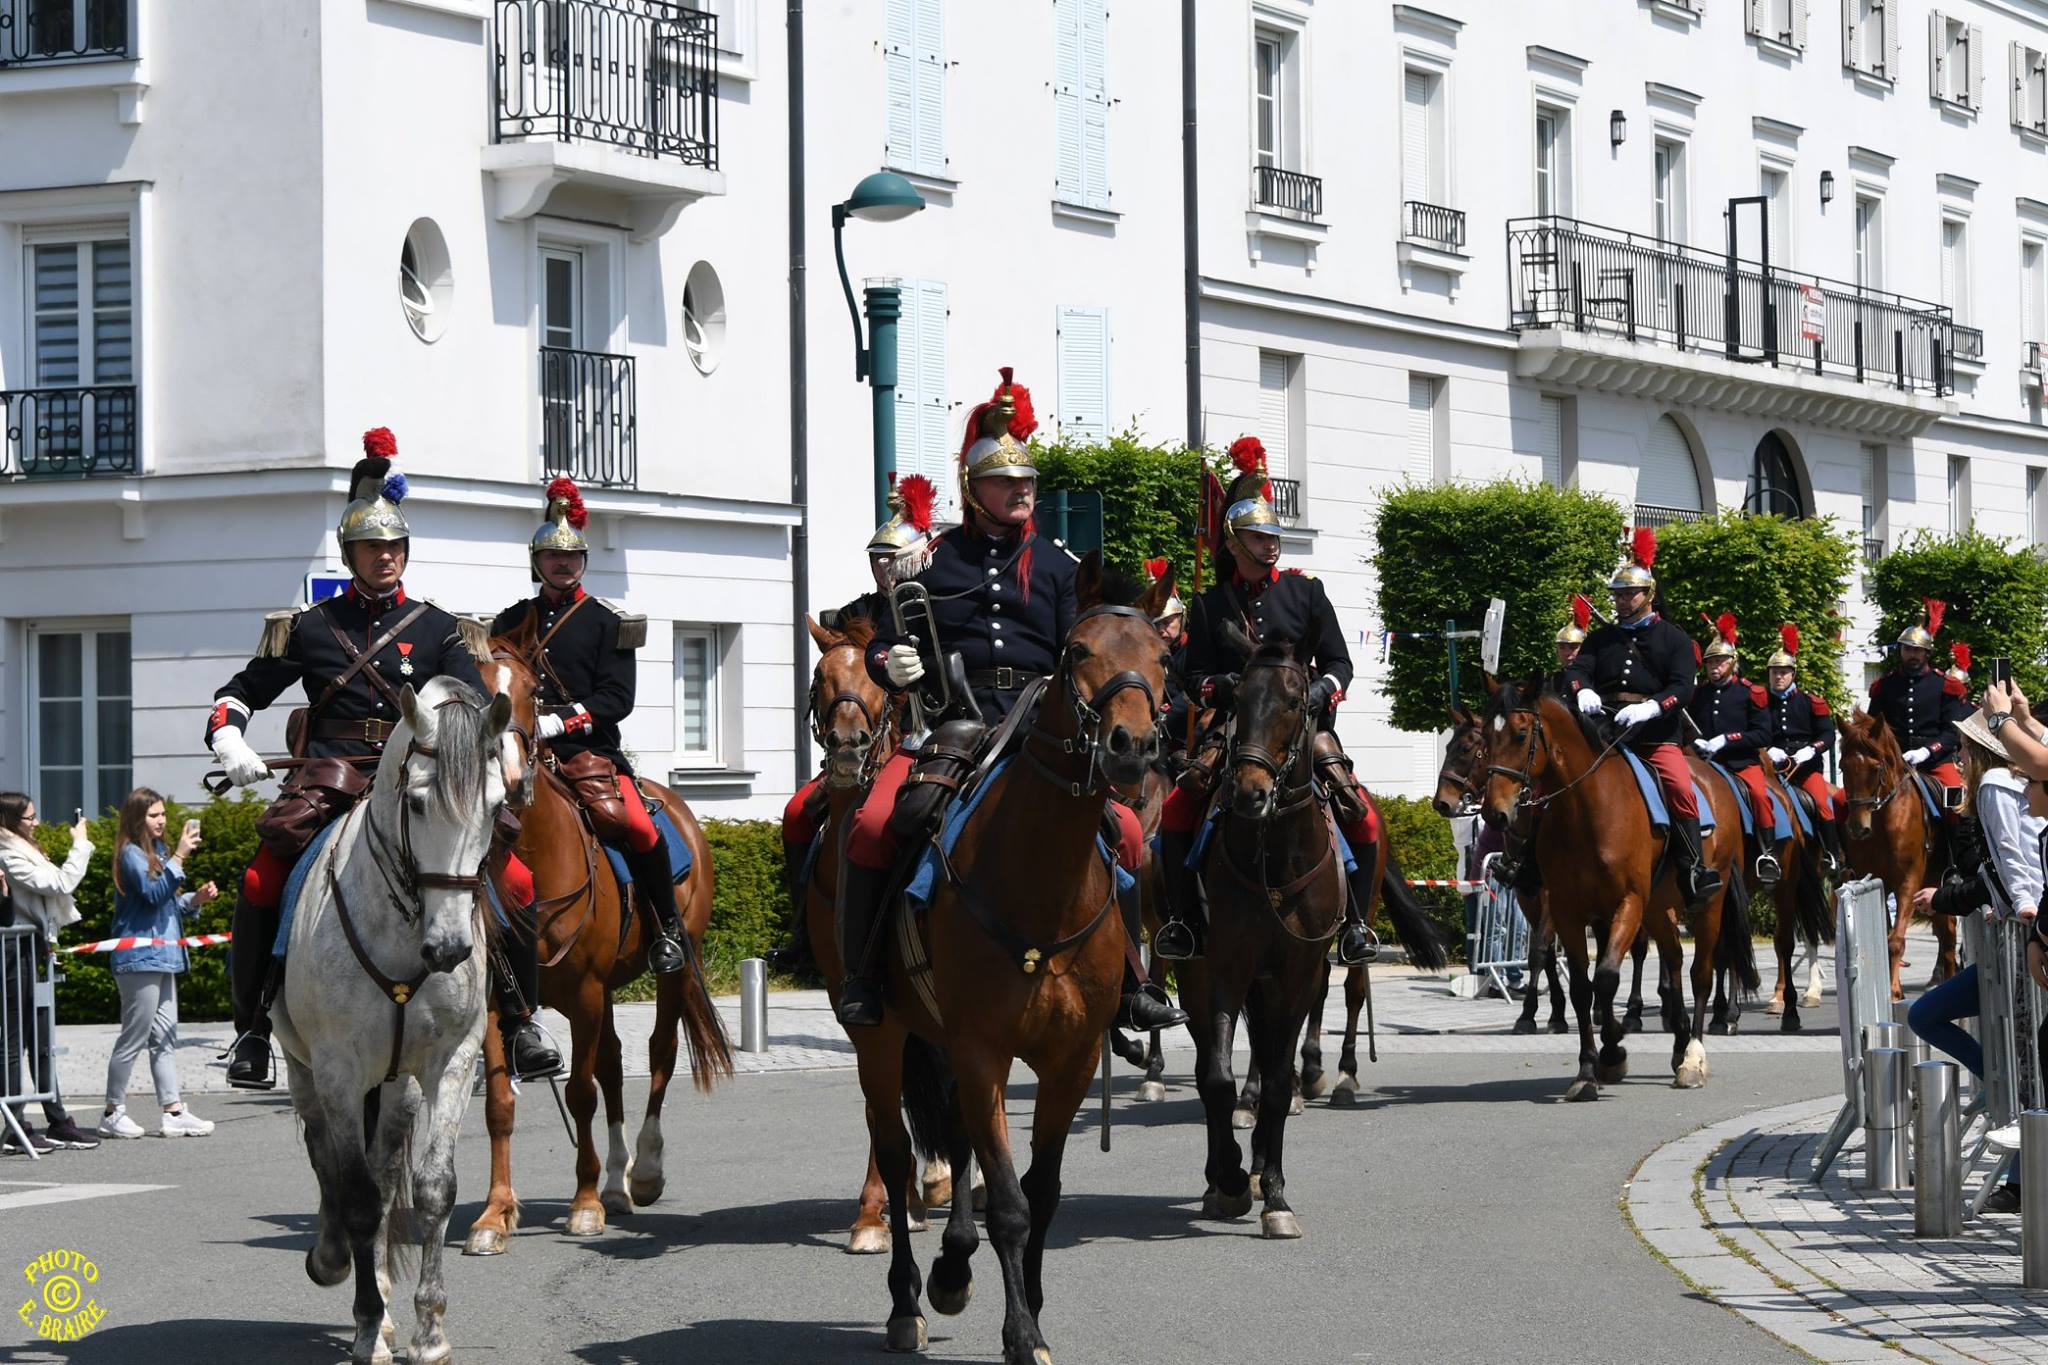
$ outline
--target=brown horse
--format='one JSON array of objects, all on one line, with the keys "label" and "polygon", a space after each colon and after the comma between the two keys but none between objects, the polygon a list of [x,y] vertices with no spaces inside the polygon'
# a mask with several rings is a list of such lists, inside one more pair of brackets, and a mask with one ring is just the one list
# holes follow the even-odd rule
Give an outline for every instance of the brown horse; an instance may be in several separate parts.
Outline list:
[{"label": "brown horse", "polygon": [[[656,976],[656,1018],[649,1046],[651,1078],[646,1110],[635,1148],[629,1153],[624,1138],[621,1047],[612,1009],[612,993],[646,971],[647,951],[658,928],[644,907],[624,921],[619,886],[577,803],[540,754],[520,752],[524,781],[507,803],[520,810],[522,830],[513,850],[534,875],[542,1003],[568,1016],[572,1031],[566,1101],[577,1128],[576,1190],[563,1230],[573,1237],[602,1233],[607,1213],[626,1214],[659,1198],[664,1188],[661,1110],[677,1058],[678,1022],[688,1035],[692,1079],[701,1091],[732,1072],[732,1056],[719,1016],[697,971]],[[486,1118],[492,1149],[490,1194],[467,1236],[466,1254],[501,1254],[518,1222],[520,1203],[512,1188],[510,1154],[515,1104],[493,999],[484,1038],[487,1088]],[[693,855],[693,871],[677,891],[678,910],[699,958],[714,896],[714,872],[702,829],[680,797],[643,777],[640,790],[662,802]],[[525,661],[532,641],[501,637],[493,642],[492,687],[513,701],[512,741],[530,751],[536,716],[536,674]],[[607,1115],[608,1149],[602,1168],[591,1128],[600,1083]]]},{"label": "brown horse", "polygon": [[[1895,738],[1881,716],[1852,714],[1839,719],[1845,853],[1852,870],[1860,876],[1879,878],[1896,902],[1889,943],[1891,993],[1894,1000],[1904,999],[1900,978],[1914,895],[1923,887],[1937,882],[1946,869],[1947,845],[1938,822],[1930,820]],[[1956,935],[1953,918],[1933,917],[1939,950],[1930,985],[1944,981],[1957,970]]]},{"label": "brown horse", "polygon": [[[1752,891],[1770,890],[1775,918],[1774,944],[1779,970],[1777,989],[1766,1012],[1781,1015],[1780,1032],[1799,1032],[1802,1026],[1798,1008],[1819,1004],[1818,993],[1802,1002],[1797,990],[1788,986],[1794,979],[1793,959],[1800,939],[1813,944],[1832,939],[1832,916],[1823,877],[1823,851],[1817,832],[1809,833],[1800,820],[1794,802],[1808,801],[1808,818],[1818,818],[1803,792],[1789,786],[1766,763],[1765,786],[1773,802],[1782,803],[1791,827],[1790,837],[1774,849],[1781,870],[1778,880],[1767,889],[1752,881]],[[1717,967],[1711,1033],[1736,1033],[1740,1004],[1726,988],[1727,968]],[[1774,817],[1770,811],[1751,811],[1758,830],[1769,829]],[[1737,870],[1753,874],[1754,866],[1745,854]],[[1759,841],[1758,848],[1770,845],[1767,837]]]},{"label": "brown horse", "polygon": [[[1129,607],[1100,605],[1099,575],[1091,555],[1081,572],[1080,611],[1020,750],[982,792],[974,816],[959,835],[924,913],[900,924],[887,965],[887,1008],[881,1025],[854,1031],[871,1135],[890,1203],[893,1235],[887,1344],[897,1350],[921,1349],[926,1343],[919,1275],[906,1233],[913,1150],[946,1150],[957,1178],[972,1157],[986,1172],[988,1233],[1002,1267],[1006,1299],[1003,1339],[1005,1365],[1049,1365],[1052,1356],[1039,1327],[1045,1241],[1060,1198],[1062,1161],[1072,1120],[1089,1089],[1105,1032],[1118,1007],[1126,943],[1112,869],[1097,852],[1108,790],[1140,785],[1155,748],[1169,656],[1145,614]],[[972,1292],[971,1257],[980,1241],[968,1200],[955,1198],[929,1285],[932,1307],[947,1314],[962,1312]],[[1005,1104],[1009,1072],[1020,1059],[1038,1075],[1030,1170],[1020,1179],[1013,1165]],[[913,975],[905,956],[930,964]]]},{"label": "brown horse", "polygon": [[[1686,1013],[1679,928],[1682,897],[1665,834],[1653,828],[1629,766],[1617,751],[1621,736],[1591,735],[1567,704],[1534,681],[1497,687],[1483,710],[1489,763],[1482,806],[1488,821],[1511,830],[1534,827],[1527,847],[1510,846],[1510,855],[1536,857],[1544,879],[1546,912],[1564,945],[1581,1040],[1579,1073],[1565,1098],[1587,1101],[1628,1074],[1623,1026],[1613,1010],[1622,959],[1646,925],[1659,950],[1662,1017],[1673,1038],[1674,1085],[1686,1089],[1705,1084],[1708,1067],[1702,1036],[1713,964],[1724,957],[1748,992],[1758,986],[1743,891],[1733,880],[1743,845],[1739,817],[1723,784],[1701,780],[1710,770],[1689,756],[1691,774],[1712,805],[1716,828],[1703,838],[1706,864],[1722,872],[1724,884],[1694,916],[1693,1010]],[[1587,929],[1598,932],[1603,945],[1598,967],[1589,978]],[[1596,1051],[1593,1030],[1597,1019],[1601,1043]]]}]

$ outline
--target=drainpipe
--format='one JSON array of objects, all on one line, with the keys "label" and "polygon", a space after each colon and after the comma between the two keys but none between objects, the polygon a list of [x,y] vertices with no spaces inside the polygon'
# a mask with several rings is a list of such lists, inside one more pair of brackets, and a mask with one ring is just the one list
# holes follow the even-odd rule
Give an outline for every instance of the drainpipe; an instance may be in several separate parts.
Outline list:
[{"label": "drainpipe", "polygon": [[1203,414],[1201,369],[1198,160],[1197,151],[1197,0],[1181,0],[1181,61],[1183,142],[1184,300],[1186,415],[1186,442],[1192,446],[1202,443]]},{"label": "drainpipe", "polygon": [[799,516],[791,537],[792,581],[793,787],[800,784],[810,769],[809,674],[801,665],[806,658],[809,568],[807,384],[807,321],[804,79],[803,0],[787,0],[788,235],[790,308],[789,327],[791,500]]}]

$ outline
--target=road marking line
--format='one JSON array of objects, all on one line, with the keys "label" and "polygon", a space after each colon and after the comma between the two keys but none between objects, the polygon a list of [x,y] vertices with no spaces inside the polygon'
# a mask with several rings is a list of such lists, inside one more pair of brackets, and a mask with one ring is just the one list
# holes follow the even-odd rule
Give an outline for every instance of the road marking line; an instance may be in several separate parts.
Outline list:
[{"label": "road marking line", "polygon": [[14,1181],[0,1181],[0,1187],[11,1186],[27,1187],[8,1193],[0,1193],[0,1211],[67,1202],[157,1191],[176,1188],[171,1185],[138,1184],[88,1183],[65,1185],[42,1182]]}]

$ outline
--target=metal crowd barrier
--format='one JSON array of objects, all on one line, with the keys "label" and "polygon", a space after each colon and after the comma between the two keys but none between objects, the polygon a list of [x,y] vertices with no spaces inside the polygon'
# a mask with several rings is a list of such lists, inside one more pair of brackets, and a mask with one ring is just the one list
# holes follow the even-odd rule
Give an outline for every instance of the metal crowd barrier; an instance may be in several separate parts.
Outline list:
[{"label": "metal crowd barrier", "polygon": [[1963,1163],[1965,1181],[1982,1169],[1982,1178],[1968,1209],[1973,1217],[2016,1164],[2019,1155],[1990,1148],[1988,1133],[2015,1123],[2024,1111],[2042,1108],[2046,1100],[2036,1039],[2042,1019],[2048,1018],[2048,993],[2033,984],[2026,970],[2026,943],[2030,930],[2016,921],[1988,921],[1978,915],[1962,920],[1961,946],[1964,960],[1978,968],[1979,1012],[1974,1029],[1983,1046],[1985,1074],[1965,1120],[1965,1144],[1970,1149]]},{"label": "metal crowd barrier", "polygon": [[37,950],[38,931],[32,924],[0,928],[0,1041],[6,1055],[0,1059],[0,1122],[18,1145],[37,1158],[16,1111],[28,1102],[55,1099],[54,1023],[56,976],[54,958]]},{"label": "metal crowd barrier", "polygon": [[1824,1139],[1816,1160],[1812,1179],[1819,1184],[1857,1127],[1870,1126],[1866,1103],[1865,1052],[1875,1040],[1870,1036],[1879,1025],[1892,1022],[1889,980],[1889,916],[1884,885],[1872,877],[1842,885],[1837,894],[1836,979],[1844,1078],[1844,1105]]},{"label": "metal crowd barrier", "polygon": [[1486,858],[1483,887],[1477,894],[1477,915],[1468,946],[1470,973],[1489,977],[1503,996],[1508,996],[1508,974],[1525,970],[1529,954],[1530,926],[1513,889],[1500,883],[1493,874],[1497,853]]}]

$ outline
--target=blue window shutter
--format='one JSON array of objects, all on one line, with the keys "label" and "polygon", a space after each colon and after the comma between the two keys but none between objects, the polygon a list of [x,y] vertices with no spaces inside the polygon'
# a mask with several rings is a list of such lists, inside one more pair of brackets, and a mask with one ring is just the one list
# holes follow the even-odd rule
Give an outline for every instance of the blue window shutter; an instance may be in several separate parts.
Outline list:
[{"label": "blue window shutter", "polygon": [[916,121],[917,74],[914,57],[915,43],[914,0],[886,0],[883,41],[885,100],[885,164],[905,170],[917,170]]},{"label": "blue window shutter", "polygon": [[1109,437],[1109,337],[1108,310],[1101,308],[1062,307],[1058,311],[1057,425],[1060,438],[1070,440],[1104,441]]},{"label": "blue window shutter", "polygon": [[944,126],[946,65],[943,22],[944,0],[911,0],[915,13],[915,45],[913,52],[915,75],[916,170],[922,174],[942,178],[947,172]]},{"label": "blue window shutter", "polygon": [[1054,0],[1055,56],[1053,87],[1056,135],[1055,198],[1063,203],[1087,203],[1088,188],[1083,160],[1083,67],[1081,10],[1090,0]]}]

